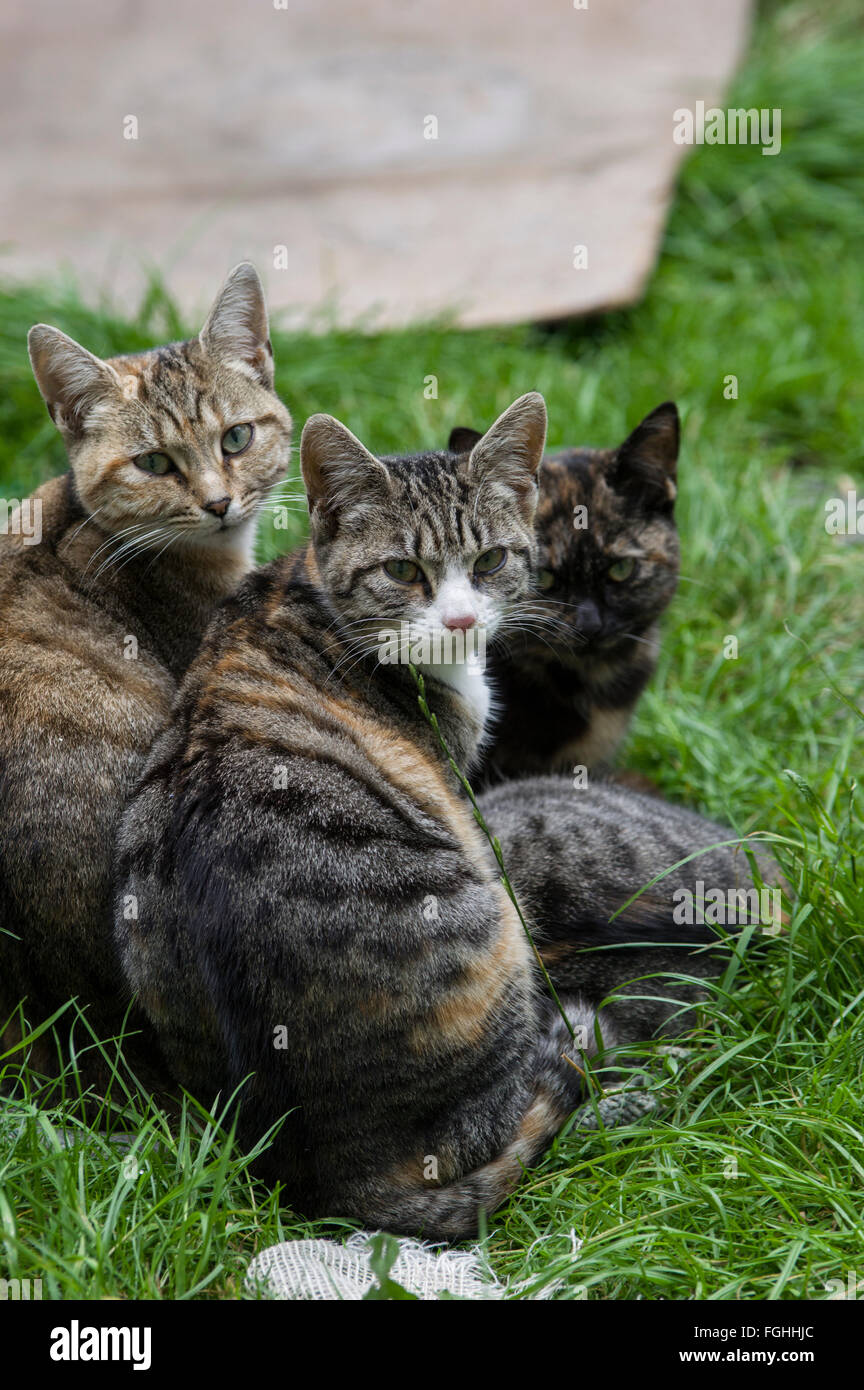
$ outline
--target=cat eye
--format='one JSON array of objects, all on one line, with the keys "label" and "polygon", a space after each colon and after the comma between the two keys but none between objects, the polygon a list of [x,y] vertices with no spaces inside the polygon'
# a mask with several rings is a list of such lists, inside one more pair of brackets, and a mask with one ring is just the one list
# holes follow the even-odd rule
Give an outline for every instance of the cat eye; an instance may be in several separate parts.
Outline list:
[{"label": "cat eye", "polygon": [[151,452],[139,456],[133,460],[136,467],[143,471],[154,475],[163,476],[174,470],[174,465],[172,460],[167,454],[159,452]]},{"label": "cat eye", "polygon": [[485,575],[493,573],[503,567],[507,557],[507,551],[502,547],[494,547],[483,554],[475,561],[474,574]]},{"label": "cat eye", "polygon": [[545,592],[550,590],[556,585],[556,577],[554,572],[548,569],[539,569],[537,576],[537,583],[540,590]]},{"label": "cat eye", "polygon": [[411,584],[417,582],[421,575],[420,567],[415,563],[406,559],[396,559],[385,562],[383,568],[389,577],[400,583]]},{"label": "cat eye", "polygon": [[251,442],[254,433],[253,426],[247,423],[243,423],[231,427],[222,437],[221,446],[224,454],[235,455],[242,453]]},{"label": "cat eye", "polygon": [[627,557],[616,561],[609,566],[607,573],[609,578],[615,582],[621,582],[631,577],[635,568],[635,560],[631,557]]}]

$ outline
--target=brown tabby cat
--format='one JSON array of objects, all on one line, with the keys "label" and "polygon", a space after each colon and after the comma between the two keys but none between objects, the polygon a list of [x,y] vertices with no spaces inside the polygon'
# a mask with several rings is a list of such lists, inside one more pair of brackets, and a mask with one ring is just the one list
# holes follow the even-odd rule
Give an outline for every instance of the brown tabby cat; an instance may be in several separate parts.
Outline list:
[{"label": "brown tabby cat", "polygon": [[[568,449],[546,456],[539,471],[537,594],[508,620],[501,631],[507,646],[497,647],[491,675],[503,709],[479,779],[486,784],[531,773],[605,767],[625,735],[637,703],[656,666],[659,643],[658,619],[676,591],[680,549],[674,517],[679,424],[676,406],[668,401],[650,413],[616,450]],[[451,433],[450,449],[469,450],[479,436],[472,430],[458,429]]]},{"label": "brown tabby cat", "polygon": [[230,274],[198,338],[103,362],[55,328],[38,324],[28,335],[32,366],[47,407],[67,446],[70,471],[40,487],[27,507],[41,509],[41,542],[32,546],[15,533],[0,537],[0,962],[0,1030],[25,996],[27,1020],[34,1025],[76,995],[100,1037],[115,1033],[123,1018],[120,977],[109,924],[114,826],[155,736],[166,723],[175,691],[217,603],[233,590],[251,566],[257,516],[269,490],[290,462],[291,419],[273,390],[273,366],[262,287],[254,268],[243,263]]},{"label": "brown tabby cat", "polygon": [[[217,613],[119,829],[116,934],[123,962],[177,1078],[207,1104],[241,1090],[241,1141],[251,1144],[274,1125],[279,1129],[259,1166],[301,1210],[449,1239],[476,1233],[479,1211],[496,1209],[550,1141],[580,1095],[580,1073],[560,1056],[570,1037],[542,991],[529,946],[485,839],[419,703],[409,667],[389,657],[389,637],[407,630],[411,659],[423,669],[428,699],[448,748],[462,767],[473,766],[490,710],[483,666],[455,658],[445,641],[478,629],[492,636],[528,591],[534,543],[535,476],[545,439],[543,398],[531,393],[512,404],[469,453],[377,458],[336,419],[315,415],[302,432],[301,464],[310,506],[311,547],[253,574]],[[622,861],[643,885],[661,864],[728,835],[656,802]],[[602,889],[593,895],[591,811],[565,849],[580,886],[574,918],[593,932],[610,914]],[[613,1019],[604,1041],[619,1044],[651,1033],[671,1011],[666,999],[653,1012]],[[629,922],[638,939],[680,940],[664,904],[660,926],[648,906]],[[593,1054],[596,1004],[573,993],[566,1008]],[[728,883],[735,869],[726,850],[715,867]]]}]

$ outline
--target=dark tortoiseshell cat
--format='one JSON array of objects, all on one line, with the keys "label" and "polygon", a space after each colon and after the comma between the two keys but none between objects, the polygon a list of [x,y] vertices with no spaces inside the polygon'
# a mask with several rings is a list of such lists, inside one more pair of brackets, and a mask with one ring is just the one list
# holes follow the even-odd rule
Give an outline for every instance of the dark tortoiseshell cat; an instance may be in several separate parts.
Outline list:
[{"label": "dark tortoiseshell cat", "polygon": [[[540,988],[532,954],[490,849],[425,718],[407,665],[382,661],[382,638],[405,625],[443,736],[460,765],[473,766],[490,706],[482,665],[454,661],[422,643],[478,627],[492,635],[527,592],[534,545],[535,473],[543,451],[546,414],[541,396],[518,399],[469,453],[376,458],[332,416],[314,416],[304,429],[300,458],[310,506],[311,546],[252,575],[218,612],[180,691],[171,726],[158,740],[119,830],[116,935],[124,966],[178,1079],[207,1104],[241,1089],[240,1137],[249,1144],[286,1116],[259,1167],[303,1211],[447,1239],[476,1234],[480,1209],[495,1210],[550,1141],[579,1096],[579,1072],[561,1058],[570,1037]],[[658,805],[625,855],[622,891],[643,885],[673,844],[673,861],[693,848],[694,823]],[[603,923],[610,910],[602,891],[592,898],[591,812],[567,851],[580,887],[576,914],[583,927]],[[589,1054],[595,1049],[594,1006],[575,991],[565,1004]],[[611,1042],[620,1043],[654,1031],[643,1014],[611,1022]],[[719,837],[716,828],[700,822],[703,844]]]},{"label": "dark tortoiseshell cat", "polygon": [[[492,683],[501,700],[501,717],[486,756],[482,778],[486,783],[533,773],[605,767],[625,735],[637,703],[656,666],[659,643],[658,619],[676,591],[680,549],[674,517],[679,432],[678,409],[669,401],[650,414],[616,450],[568,449],[545,456],[538,475],[540,495],[536,519],[538,596],[514,615],[501,631],[512,634],[506,646],[496,648]],[[451,433],[450,448],[458,452],[473,446],[477,433],[459,428]]]}]

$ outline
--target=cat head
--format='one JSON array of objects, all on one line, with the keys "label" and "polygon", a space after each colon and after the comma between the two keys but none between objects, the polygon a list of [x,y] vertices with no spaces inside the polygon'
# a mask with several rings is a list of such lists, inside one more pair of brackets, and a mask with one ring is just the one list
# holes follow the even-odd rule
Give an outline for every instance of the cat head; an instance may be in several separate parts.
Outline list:
[{"label": "cat head", "polygon": [[29,330],[28,343],[33,372],[50,414],[65,442],[78,496],[101,530],[114,534],[127,528],[129,537],[170,536],[182,546],[251,546],[256,517],[269,489],[286,470],[290,459],[291,417],[273,389],[273,363],[263,291],[255,268],[244,262],[230,273],[197,339],[103,361],[56,328],[40,324]]},{"label": "cat head", "polygon": [[491,640],[509,606],[524,596],[530,586],[534,544],[533,522],[537,496],[535,476],[542,456],[546,429],[545,403],[538,393],[528,393],[508,408],[466,455],[447,452],[377,458],[341,423],[326,414],[308,420],[301,439],[301,466],[309,504],[311,537],[322,582],[341,618],[371,652],[375,636],[383,631],[406,630],[412,642],[440,640],[446,633],[476,629]]},{"label": "cat head", "polygon": [[[616,450],[570,449],[545,457],[538,474],[540,495],[536,518],[537,547],[536,591],[542,602],[536,635],[527,637],[529,647],[549,653],[550,644],[562,655],[569,650],[577,661],[589,651],[608,652],[629,636],[640,637],[667,606],[678,584],[679,548],[674,512],[680,431],[676,406],[668,401],[650,413]],[[450,448],[463,452],[473,447],[476,432],[460,428],[451,433]]]}]

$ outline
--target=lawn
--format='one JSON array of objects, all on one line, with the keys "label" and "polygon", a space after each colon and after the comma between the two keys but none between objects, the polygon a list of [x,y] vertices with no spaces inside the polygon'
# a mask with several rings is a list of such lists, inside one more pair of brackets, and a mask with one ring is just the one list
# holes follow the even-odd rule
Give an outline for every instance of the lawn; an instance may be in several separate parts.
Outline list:
[{"label": "lawn", "polygon": [[[655,276],[638,307],[547,330],[533,327],[465,333],[439,323],[397,333],[331,331],[287,336],[274,325],[277,383],[299,426],[314,410],[330,410],[379,453],[443,446],[454,423],[484,426],[517,394],[538,388],[549,406],[550,444],[615,444],[659,401],[675,399],[685,420],[681,467],[682,586],[666,620],[662,664],[639,710],[624,760],[653,777],[667,795],[736,826],[775,835],[797,897],[787,932],[719,989],[689,1057],[655,1055],[645,1062],[661,1103],[651,1121],[600,1133],[567,1133],[491,1223],[485,1249],[491,1266],[519,1298],[546,1287],[559,1299],[825,1298],[827,1285],[862,1267],[864,1160],[864,883],[859,862],[863,826],[855,787],[864,715],[864,537],[828,534],[825,503],[864,483],[860,459],[864,408],[864,22],[857,4],[766,5],[728,105],[782,108],[782,153],[770,159],[756,147],[699,147],[683,170]],[[238,1298],[249,1257],[274,1241],[341,1228],[297,1221],[246,1174],[242,1154],[196,1108],[172,1125],[119,1074],[111,1125],[136,1137],[127,1150],[84,1128],[72,1080],[65,1099],[39,1082],[15,1054],[0,1061],[12,1097],[0,1103],[0,1276],[43,1279],[43,1297]],[[64,467],[63,450],[39,398],[26,358],[25,330],[37,320],[55,323],[103,356],[182,336],[190,332],[156,279],[136,318],[84,304],[73,284],[0,289],[0,493],[18,498]],[[262,560],[300,538],[300,519],[293,533],[262,525]],[[202,286],[202,308],[217,286]]]}]

